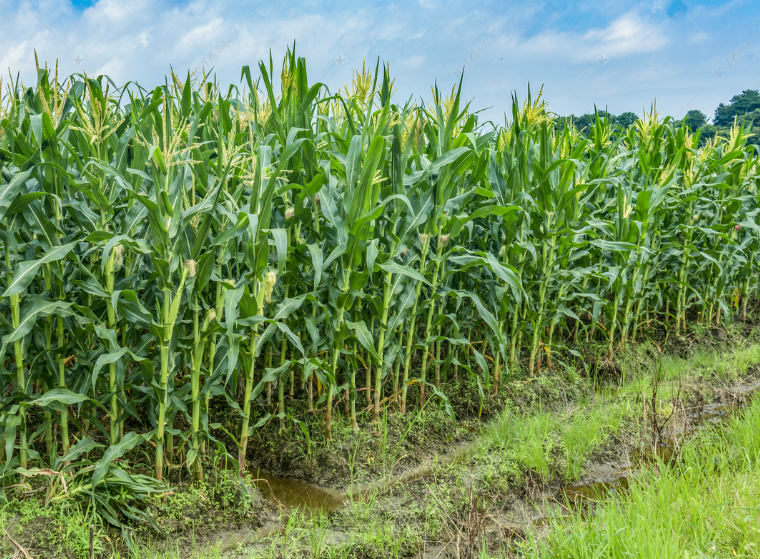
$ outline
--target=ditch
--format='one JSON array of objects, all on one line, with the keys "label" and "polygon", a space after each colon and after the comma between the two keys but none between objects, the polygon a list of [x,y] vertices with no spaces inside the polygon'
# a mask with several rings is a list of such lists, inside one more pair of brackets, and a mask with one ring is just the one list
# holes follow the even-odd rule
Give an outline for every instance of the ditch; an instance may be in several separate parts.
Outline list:
[{"label": "ditch", "polygon": [[[720,348],[707,341],[683,356],[677,352],[642,363],[642,354],[629,354],[624,378],[589,379],[569,367],[536,378],[515,379],[503,411],[479,429],[467,423],[443,436],[434,414],[410,418],[401,432],[416,424],[437,434],[415,456],[392,425],[398,418],[386,418],[384,433],[366,435],[360,448],[352,438],[334,441],[332,461],[304,464],[318,459],[307,457],[271,472],[260,466],[248,472],[249,498],[241,500],[239,484],[221,468],[203,487],[181,486],[155,503],[152,513],[165,537],[147,529],[135,532],[139,557],[183,558],[450,557],[527,557],[556,552],[557,536],[578,522],[590,522],[609,499],[624,499],[658,468],[678,468],[684,449],[703,432],[719,430],[741,415],[760,385],[760,345],[740,335]],[[41,508],[11,502],[2,509],[0,525],[6,535],[2,552],[11,555],[22,550],[44,556],[87,557],[88,549],[88,511],[76,510],[67,522]],[[109,544],[119,537],[100,524],[95,532],[95,557],[128,557],[127,549]],[[388,466],[371,466],[371,446],[386,437]],[[331,480],[331,484],[313,483],[314,478]]]}]

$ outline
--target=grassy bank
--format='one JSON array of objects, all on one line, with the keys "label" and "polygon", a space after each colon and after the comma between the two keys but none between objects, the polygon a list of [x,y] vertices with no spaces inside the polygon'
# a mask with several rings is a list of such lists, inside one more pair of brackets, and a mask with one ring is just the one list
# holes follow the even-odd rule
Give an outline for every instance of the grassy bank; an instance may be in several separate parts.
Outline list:
[{"label": "grassy bank", "polygon": [[756,557],[760,554],[760,403],[757,398],[750,407],[734,417],[722,428],[700,431],[683,448],[680,458],[675,464],[655,463],[643,469],[639,477],[632,481],[628,491],[600,494],[592,515],[578,509],[553,519],[550,531],[544,535],[531,533],[519,555],[540,558],[621,558],[625,557],[694,558]]}]

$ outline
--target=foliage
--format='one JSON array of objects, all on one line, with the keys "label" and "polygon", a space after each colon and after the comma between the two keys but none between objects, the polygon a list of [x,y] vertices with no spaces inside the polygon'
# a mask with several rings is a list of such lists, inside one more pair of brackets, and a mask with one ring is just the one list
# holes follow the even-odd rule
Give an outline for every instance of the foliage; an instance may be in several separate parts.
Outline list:
[{"label": "foliage", "polygon": [[694,131],[704,126],[707,122],[707,117],[702,111],[698,110],[689,110],[683,120],[683,124],[689,128]]},{"label": "foliage", "polygon": [[[742,127],[702,148],[687,129],[653,111],[624,130],[598,113],[584,136],[575,126],[558,129],[539,96],[513,105],[511,121],[495,130],[481,124],[455,88],[449,97],[434,88],[432,105],[396,104],[387,66],[357,75],[352,91],[332,96],[322,84],[309,84],[304,60],[290,50],[275,84],[273,62],[259,64],[259,82],[243,67],[242,87],[223,92],[214,80],[175,76],[152,92],[134,87],[113,88],[107,77],[70,76],[63,84],[45,67],[33,88],[13,82],[3,103],[0,146],[0,228],[5,286],[0,298],[3,477],[49,480],[49,498],[87,497],[112,525],[143,518],[135,504],[162,490],[165,473],[185,466],[197,480],[214,454],[243,470],[249,458],[249,437],[271,422],[300,434],[309,453],[314,425],[295,412],[296,403],[322,417],[323,438],[329,441],[338,401],[354,429],[359,429],[358,390],[364,388],[375,427],[390,402],[440,405],[454,421],[454,411],[442,389],[446,379],[463,374],[476,382],[481,401],[487,391],[497,392],[521,366],[533,375],[572,355],[564,340],[600,340],[607,345],[607,360],[652,324],[682,330],[688,313],[711,326],[743,311],[757,288],[758,158]],[[155,474],[136,473],[148,463]]]},{"label": "foliage", "polygon": [[720,103],[715,112],[713,122],[716,126],[727,127],[731,126],[736,118],[742,118],[748,115],[756,113],[760,106],[760,92],[757,90],[746,90],[741,93],[732,97],[728,104]]}]

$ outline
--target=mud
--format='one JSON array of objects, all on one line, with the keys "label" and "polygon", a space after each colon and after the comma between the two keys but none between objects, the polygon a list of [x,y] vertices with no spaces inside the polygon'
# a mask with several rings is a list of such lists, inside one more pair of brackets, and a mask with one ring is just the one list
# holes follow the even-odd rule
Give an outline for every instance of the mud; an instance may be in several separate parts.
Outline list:
[{"label": "mud", "polygon": [[264,499],[274,502],[287,510],[298,509],[313,512],[329,513],[344,504],[346,497],[344,493],[337,490],[325,489],[298,479],[279,477],[264,471],[253,472],[254,478],[253,482],[260,491]]},{"label": "mud", "polygon": [[[180,557],[254,557],[268,553],[287,539],[288,522],[298,510],[297,531],[307,533],[313,517],[322,527],[327,545],[356,545],[355,531],[367,528],[355,523],[353,511],[367,509],[373,519],[381,518],[398,527],[413,526],[420,530],[434,505],[431,489],[441,495],[462,497],[468,486],[475,488],[477,502],[473,506],[443,511],[449,519],[443,533],[425,537],[422,554],[409,548],[417,556],[436,557],[456,556],[457,546],[464,545],[456,531],[466,533],[474,517],[479,520],[482,537],[493,551],[510,548],[510,543],[525,538],[528,532],[540,534],[551,529],[551,519],[579,508],[593,515],[595,502],[611,494],[625,493],[644,462],[677,460],[681,446],[696,430],[717,426],[743,408],[760,388],[760,367],[755,366],[744,381],[729,386],[708,373],[707,378],[685,376],[687,384],[672,402],[659,402],[671,412],[666,421],[661,416],[656,437],[644,432],[644,439],[615,435],[586,461],[582,478],[567,484],[560,479],[542,479],[528,471],[499,489],[488,485],[488,471],[478,471],[482,464],[475,459],[473,467],[448,467],[468,460],[483,444],[480,437],[488,423],[466,419],[454,426],[442,419],[428,417],[420,428],[407,431],[405,423],[398,416],[388,415],[387,442],[368,428],[359,433],[344,431],[337,444],[316,451],[309,457],[291,441],[292,456],[277,453],[282,441],[273,441],[249,475],[266,506],[257,508],[254,516],[233,523],[210,509],[195,515],[206,526],[202,533],[183,534],[189,524],[167,519],[172,537]],[[547,380],[548,375],[512,384],[510,394],[514,407],[525,413],[548,402],[551,410],[558,413],[576,408],[580,397],[595,398],[592,387]],[[393,459],[383,464],[377,451],[380,441],[398,450]],[[357,550],[356,557],[380,557],[376,550]],[[605,390],[615,390],[614,380],[603,385]],[[298,551],[299,555],[311,556],[307,548]],[[235,504],[226,510],[233,514]],[[648,402],[638,402],[645,409]]]},{"label": "mud", "polygon": [[[483,535],[490,544],[490,548],[509,547],[509,541],[523,539],[528,530],[540,536],[551,528],[553,518],[567,514],[572,510],[580,510],[585,514],[593,514],[595,502],[615,494],[626,494],[630,484],[640,472],[643,465],[656,462],[668,465],[678,461],[683,443],[697,431],[708,428],[716,428],[747,405],[760,389],[760,369],[756,365],[745,380],[734,385],[709,387],[715,396],[712,401],[688,405],[682,406],[683,417],[677,417],[663,427],[654,444],[641,447],[619,443],[603,452],[604,459],[588,463],[582,478],[575,483],[565,484],[555,482],[543,483],[533,483],[529,480],[523,487],[518,487],[488,511],[489,521]],[[449,542],[448,546],[438,546],[437,553],[448,550],[449,554],[454,553],[453,546],[455,542]]]},{"label": "mud", "polygon": [[[513,540],[521,540],[529,530],[539,533],[550,529],[551,519],[579,508],[593,515],[593,503],[612,494],[625,493],[643,465],[657,461],[668,463],[677,460],[682,443],[697,430],[719,425],[741,409],[760,388],[760,378],[750,377],[740,384],[719,388],[719,395],[713,401],[683,407],[683,416],[662,427],[661,436],[654,445],[637,448],[623,444],[605,451],[606,459],[589,463],[584,476],[576,483],[565,485],[556,481],[545,483],[529,483],[493,500],[484,512],[482,537],[488,542],[498,542],[502,546]],[[257,484],[264,498],[283,506],[287,510],[277,524],[265,526],[247,540],[252,541],[281,533],[289,510],[299,509],[308,513],[332,513],[370,495],[383,495],[373,506],[377,514],[397,518],[402,522],[411,521],[425,511],[424,505],[431,497],[422,488],[436,483],[435,474],[440,468],[466,458],[476,448],[477,442],[462,442],[452,452],[426,460],[402,473],[347,491],[328,489],[293,478],[285,478],[262,472],[256,472]],[[424,558],[451,556],[462,543],[453,537],[425,548]],[[467,474],[468,479],[459,479],[456,483],[459,487],[478,479],[479,473],[473,470]],[[338,529],[332,529],[328,537],[329,542],[339,542],[345,535]],[[402,498],[394,496],[394,488],[402,488],[408,495]]]}]

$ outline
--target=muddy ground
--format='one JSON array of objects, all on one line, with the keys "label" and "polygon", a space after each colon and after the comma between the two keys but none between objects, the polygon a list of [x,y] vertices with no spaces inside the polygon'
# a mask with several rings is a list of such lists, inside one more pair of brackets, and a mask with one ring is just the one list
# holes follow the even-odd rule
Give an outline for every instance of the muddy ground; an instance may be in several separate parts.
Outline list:
[{"label": "muddy ground", "polygon": [[[96,557],[129,556],[123,534],[128,534],[144,556],[191,557],[314,557],[337,548],[344,557],[468,556],[462,550],[475,550],[485,538],[490,551],[510,556],[527,531],[547,529],[547,518],[571,506],[593,507],[593,497],[604,491],[623,489],[643,460],[677,460],[679,448],[695,429],[706,428],[740,409],[760,386],[760,367],[753,365],[730,376],[703,368],[686,372],[676,380],[658,379],[658,366],[663,356],[688,360],[697,353],[730,354],[755,344],[758,329],[751,324],[697,331],[683,337],[636,346],[612,364],[598,357],[598,348],[585,348],[585,362],[557,364],[534,378],[512,378],[499,395],[488,395],[480,409],[476,386],[465,378],[452,379],[443,389],[450,397],[460,420],[453,424],[441,409],[431,406],[417,414],[412,395],[410,413],[400,417],[391,401],[380,427],[365,422],[356,433],[338,416],[333,443],[313,439],[308,446],[294,429],[280,435],[275,424],[267,426],[251,442],[251,467],[244,480],[249,491],[241,491],[240,480],[219,462],[206,470],[206,481],[200,485],[187,485],[178,467],[172,494],[155,499],[145,507],[162,532],[158,533],[145,523],[120,533],[100,523],[96,536]],[[528,419],[537,410],[559,417],[575,414],[581,401],[592,410],[635,378],[650,390],[632,402],[632,412],[585,457],[580,475],[569,476],[560,451],[547,452],[547,469],[537,472],[517,461],[509,468],[494,467],[488,432],[505,412]],[[88,556],[87,545],[67,546],[61,523],[45,513],[15,512],[11,503],[1,553],[62,557]],[[310,418],[316,433],[321,418]]]},{"label": "muddy ground", "polygon": [[[485,538],[491,551],[500,550],[511,556],[512,543],[523,538],[527,530],[539,531],[548,526],[550,515],[559,514],[569,506],[589,506],[600,493],[625,487],[642,462],[658,459],[677,460],[679,448],[696,429],[707,427],[740,410],[760,386],[760,366],[752,366],[733,380],[704,369],[694,376],[687,371],[677,382],[663,380],[653,401],[640,401],[641,416],[607,438],[586,461],[581,478],[570,480],[559,475],[546,477],[527,470],[503,483],[484,482],[488,467],[475,459],[486,425],[471,418],[455,426],[445,421],[426,420],[425,428],[406,444],[395,442],[402,450],[388,468],[372,449],[382,434],[348,434],[331,454],[324,448],[313,461],[287,461],[281,454],[261,457],[259,476],[267,480],[258,484],[266,500],[283,502],[285,508],[277,523],[269,523],[239,539],[220,546],[212,542],[199,556],[211,549],[230,557],[288,556],[287,543],[277,543],[286,531],[288,511],[296,505],[327,516],[327,545],[340,546],[351,540],[351,532],[356,530],[357,502],[371,500],[372,515],[398,528],[417,525],[422,532],[431,514],[444,518],[443,526],[420,539],[411,537],[398,550],[398,556],[428,556],[457,556],[457,551]],[[513,382],[509,395],[499,402],[491,401],[491,417],[496,417],[495,408],[509,406],[517,413],[528,413],[540,403],[559,416],[582,399],[594,400],[602,387],[613,392],[621,382],[620,369],[604,370],[604,378],[568,377],[557,370],[544,372],[544,377]],[[727,351],[742,345],[753,330],[745,329],[731,336],[722,330],[712,330],[700,338],[683,337],[664,351],[686,359],[696,351]],[[386,441],[398,441],[406,424],[397,415],[387,419]],[[383,557],[383,550],[373,545],[355,546],[347,556],[362,557]],[[645,375],[656,377],[656,362],[636,354]],[[307,558],[311,554],[305,545],[300,551]]]}]

